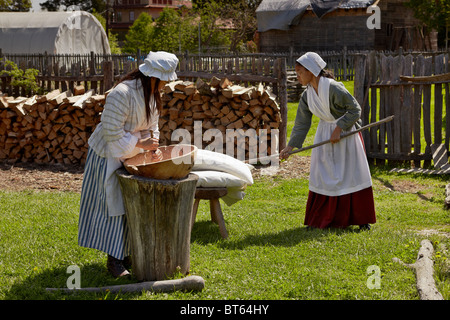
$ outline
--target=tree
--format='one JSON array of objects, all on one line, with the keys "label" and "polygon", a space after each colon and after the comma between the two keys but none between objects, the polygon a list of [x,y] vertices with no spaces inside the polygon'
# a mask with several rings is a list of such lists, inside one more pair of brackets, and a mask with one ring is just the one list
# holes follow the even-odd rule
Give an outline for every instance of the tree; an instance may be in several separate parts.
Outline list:
[{"label": "tree", "polygon": [[422,21],[428,28],[437,30],[441,28],[446,26],[450,21],[450,0],[410,0],[406,5],[411,8],[414,12],[414,16],[418,19]]},{"label": "tree", "polygon": [[24,88],[28,96],[31,92],[36,93],[43,94],[43,89],[38,86],[36,78],[40,71],[32,68],[24,70],[20,69],[14,62],[4,59],[0,59],[0,62],[4,63],[7,70],[0,71],[0,76],[5,74],[11,77],[11,85],[20,87]]},{"label": "tree", "polygon": [[179,28],[181,21],[180,17],[177,12],[173,9],[165,7],[157,19],[154,27],[153,42],[153,46],[154,50],[162,50],[166,51],[173,52],[177,51],[179,47],[179,33],[181,28]]},{"label": "tree", "polygon": [[210,1],[205,3],[201,6],[195,8],[196,13],[200,16],[201,46],[203,52],[206,48],[206,51],[210,51],[215,47],[221,47],[225,46],[229,47],[231,42],[230,39],[230,30],[226,26],[226,19],[224,19],[224,8],[218,3],[214,1]]},{"label": "tree", "polygon": [[31,8],[32,7],[31,0],[0,0],[0,11],[19,12],[28,12]]},{"label": "tree", "polygon": [[53,11],[59,11],[61,8],[65,11],[72,8],[76,8],[83,11],[92,12],[94,11],[99,12],[104,12],[106,8],[106,0],[91,0],[87,1],[81,0],[47,0],[44,2],[40,3],[42,10]]},{"label": "tree", "polygon": [[[444,35],[444,32],[447,32],[446,28],[450,27],[450,0],[411,0],[405,5],[411,8],[414,12],[414,16],[421,21],[427,27],[429,31],[436,30],[439,35]],[[446,37],[440,37],[441,42]]]},{"label": "tree", "polygon": [[[229,50],[234,52],[241,50],[243,44],[253,39],[253,36],[257,29],[256,16],[256,10],[262,0],[218,0],[214,1],[198,0],[194,0],[194,8],[201,14],[202,20],[206,22],[209,31],[213,30],[217,31],[218,29],[223,33],[225,29],[230,41],[229,44]],[[220,25],[226,23],[226,27]],[[206,41],[202,37],[202,42]]]},{"label": "tree", "polygon": [[195,49],[197,44],[196,37],[197,28],[192,16],[189,15],[171,8],[165,7],[155,22],[153,40],[153,50],[162,50],[171,52],[175,52],[188,50],[191,51]]},{"label": "tree", "polygon": [[136,53],[139,48],[143,52],[148,52],[152,50],[153,44],[153,38],[154,30],[152,18],[148,13],[143,12],[139,16],[134,22],[126,35],[125,40],[123,51],[129,53]]}]

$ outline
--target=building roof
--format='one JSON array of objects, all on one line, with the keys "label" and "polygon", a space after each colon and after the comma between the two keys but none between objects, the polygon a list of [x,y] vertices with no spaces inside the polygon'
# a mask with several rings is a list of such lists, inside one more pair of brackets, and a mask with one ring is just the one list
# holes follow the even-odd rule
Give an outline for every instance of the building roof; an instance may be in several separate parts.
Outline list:
[{"label": "building roof", "polygon": [[33,53],[68,54],[77,53],[82,54],[91,52],[102,54],[110,54],[110,50],[109,43],[104,30],[100,23],[92,14],[82,11],[74,11],[72,12],[0,12],[0,47],[4,53]]},{"label": "building roof", "polygon": [[301,17],[307,9],[311,9],[320,18],[329,13],[337,9],[344,9],[365,8],[373,4],[377,0],[330,0],[326,1],[322,0],[263,0],[256,10],[258,25],[258,31],[263,32],[271,29],[288,30],[291,25],[297,24]]}]

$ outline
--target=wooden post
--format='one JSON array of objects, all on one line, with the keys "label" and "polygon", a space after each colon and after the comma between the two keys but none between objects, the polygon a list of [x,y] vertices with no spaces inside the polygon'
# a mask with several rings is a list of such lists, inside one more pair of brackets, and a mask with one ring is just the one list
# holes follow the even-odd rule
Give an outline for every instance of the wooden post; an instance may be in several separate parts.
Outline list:
[{"label": "wooden post", "polygon": [[104,74],[103,89],[104,90],[103,93],[107,91],[113,87],[114,83],[114,77],[113,62],[109,60],[110,61],[103,61],[103,70]]},{"label": "wooden post", "polygon": [[[418,84],[414,86],[414,96],[413,111],[412,115],[413,119],[413,128],[414,150],[415,155],[421,153],[421,136],[422,102],[422,85]],[[414,65],[414,76],[423,76],[424,72],[424,58],[421,54],[416,57]],[[414,164],[416,168],[420,168],[421,164],[420,160],[415,160]]]},{"label": "wooden post", "polygon": [[287,93],[287,81],[286,58],[278,58],[277,61],[278,71],[278,75],[276,75],[278,79],[278,84],[279,88],[278,93],[279,98],[280,108],[281,121],[279,131],[279,152],[286,147],[287,143],[287,100],[288,102]]},{"label": "wooden post", "polygon": [[[427,84],[423,86],[423,120],[424,136],[426,144],[425,151],[425,155],[431,155],[432,134],[431,129],[431,84]],[[432,75],[432,57],[426,57],[424,63],[425,61],[424,70],[424,76],[428,76]],[[423,164],[423,168],[427,168],[427,167],[431,166],[431,160],[424,160]]]},{"label": "wooden post", "polygon": [[198,177],[192,173],[182,180],[157,180],[128,174],[123,168],[116,171],[123,195],[132,253],[132,272],[139,281],[145,281],[162,280],[173,275],[177,272],[184,274],[189,273],[190,259],[190,246],[192,210]]}]

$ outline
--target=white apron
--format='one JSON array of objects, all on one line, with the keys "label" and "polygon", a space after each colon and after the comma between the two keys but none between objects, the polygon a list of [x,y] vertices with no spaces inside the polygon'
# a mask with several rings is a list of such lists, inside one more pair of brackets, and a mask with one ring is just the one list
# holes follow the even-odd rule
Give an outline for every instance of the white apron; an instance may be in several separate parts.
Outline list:
[{"label": "white apron", "polygon": [[[125,213],[123,198],[120,186],[119,181],[115,173],[115,171],[123,166],[123,161],[134,156],[143,151],[143,149],[135,147],[132,152],[125,157],[121,158],[107,157],[107,169],[105,185],[108,209],[108,216],[117,216],[124,215]],[[132,135],[137,137],[138,139],[142,138],[140,132],[132,133]]]},{"label": "white apron", "polygon": [[[329,143],[313,149],[312,148],[309,187],[310,191],[327,196],[339,196],[362,190],[371,186],[372,182],[369,168],[363,144],[358,133],[342,139],[337,143],[333,144]],[[329,91],[330,83],[335,80],[323,77],[320,77],[318,89],[318,95],[312,86],[308,85],[307,92],[308,105],[311,112],[320,119],[315,136],[314,144],[330,139],[332,133],[336,127],[337,121],[330,112],[329,99]],[[355,129],[354,125],[351,130]]]}]

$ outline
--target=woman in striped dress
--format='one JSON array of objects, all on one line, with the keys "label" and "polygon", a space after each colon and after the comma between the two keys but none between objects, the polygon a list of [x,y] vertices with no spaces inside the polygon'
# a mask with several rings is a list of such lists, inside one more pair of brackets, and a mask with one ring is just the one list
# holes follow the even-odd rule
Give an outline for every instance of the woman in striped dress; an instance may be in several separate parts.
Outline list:
[{"label": "woman in striped dress", "polygon": [[96,249],[107,253],[107,267],[109,272],[116,277],[128,275],[130,249],[128,237],[127,225],[122,196],[118,180],[114,173],[118,168],[122,167],[123,160],[145,150],[157,150],[152,154],[157,159],[163,157],[158,149],[159,133],[158,126],[159,114],[162,107],[161,96],[161,90],[167,81],[171,81],[177,78],[175,71],[178,64],[178,58],[169,52],[150,52],[140,67],[127,75],[111,90],[107,96],[100,122],[89,139],[89,149],[85,165],[80,204],[78,242],[80,246]]}]

